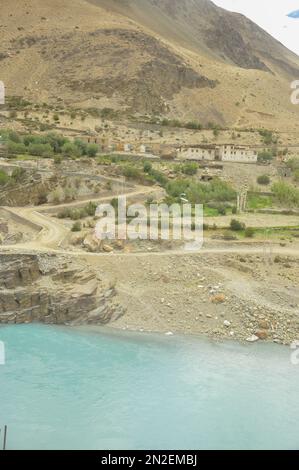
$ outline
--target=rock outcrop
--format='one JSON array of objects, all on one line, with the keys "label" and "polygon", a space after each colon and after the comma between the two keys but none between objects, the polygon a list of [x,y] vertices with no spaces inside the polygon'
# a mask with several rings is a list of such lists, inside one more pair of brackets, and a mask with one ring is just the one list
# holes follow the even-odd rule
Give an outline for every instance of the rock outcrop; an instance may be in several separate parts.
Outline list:
[{"label": "rock outcrop", "polygon": [[95,272],[67,260],[51,256],[39,257],[35,255],[0,255],[0,323],[20,323],[41,322],[51,324],[106,324],[117,319],[124,314],[124,309],[113,301],[116,293],[115,289],[104,285]]}]

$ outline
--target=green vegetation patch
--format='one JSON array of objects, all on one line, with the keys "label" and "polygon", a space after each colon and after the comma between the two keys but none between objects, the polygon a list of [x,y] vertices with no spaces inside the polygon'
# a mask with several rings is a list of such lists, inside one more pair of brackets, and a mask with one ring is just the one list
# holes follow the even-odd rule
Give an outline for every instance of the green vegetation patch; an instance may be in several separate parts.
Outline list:
[{"label": "green vegetation patch", "polygon": [[78,138],[73,142],[67,138],[54,132],[43,135],[30,135],[32,134],[22,135],[12,131],[8,130],[1,132],[1,140],[6,143],[8,155],[10,156],[19,155],[25,155],[36,156],[46,158],[52,158],[58,155],[59,156],[69,158],[78,158],[83,156],[87,156],[93,158],[97,155],[99,148],[96,144],[87,144]]}]

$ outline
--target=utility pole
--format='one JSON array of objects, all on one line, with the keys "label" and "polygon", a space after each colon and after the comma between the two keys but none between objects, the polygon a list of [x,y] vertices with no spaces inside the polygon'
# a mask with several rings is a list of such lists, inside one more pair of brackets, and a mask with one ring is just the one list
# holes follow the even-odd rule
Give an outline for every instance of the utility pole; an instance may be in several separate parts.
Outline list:
[{"label": "utility pole", "polygon": [[237,211],[238,213],[242,213],[246,211],[247,203],[247,190],[248,189],[240,191],[237,195]]},{"label": "utility pole", "polygon": [[[3,441],[2,450],[6,450],[7,433],[7,425],[5,425],[4,428],[4,432]],[[0,430],[0,435],[1,433],[1,428]]]}]

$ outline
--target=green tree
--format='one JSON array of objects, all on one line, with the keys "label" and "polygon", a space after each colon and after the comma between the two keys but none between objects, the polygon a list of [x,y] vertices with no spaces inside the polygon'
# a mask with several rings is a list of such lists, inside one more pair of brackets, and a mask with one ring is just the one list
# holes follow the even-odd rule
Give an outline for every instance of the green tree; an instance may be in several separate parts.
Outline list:
[{"label": "green tree", "polygon": [[80,232],[82,230],[82,226],[81,222],[77,221],[73,224],[71,231],[72,229],[72,232]]},{"label": "green tree", "polygon": [[253,238],[255,234],[255,230],[251,227],[247,227],[245,230],[245,237],[248,238]]},{"label": "green tree", "polygon": [[257,181],[258,184],[263,185],[269,185],[270,183],[270,177],[266,175],[260,175],[262,176],[258,176]]},{"label": "green tree", "polygon": [[64,155],[68,157],[79,157],[82,155],[81,151],[79,147],[73,143],[69,142],[68,142],[64,144],[61,150]]},{"label": "green tree", "polygon": [[150,162],[146,161],[145,160],[143,167],[144,172],[150,174],[152,170],[152,164]]},{"label": "green tree", "polygon": [[12,141],[8,141],[7,144],[7,148],[8,154],[13,154],[11,155],[18,154],[25,154],[27,153],[27,149],[25,145],[22,143],[16,143]]},{"label": "green tree", "polygon": [[28,153],[33,156],[38,156],[51,157],[53,153],[53,150],[50,144],[45,144],[31,143],[28,147]]},{"label": "green tree", "polygon": [[87,151],[87,146],[88,146],[86,142],[82,141],[82,140],[77,138],[76,140],[75,138],[74,144],[79,148],[82,155],[86,155]]},{"label": "green tree", "polygon": [[299,189],[294,186],[283,181],[281,181],[274,184],[273,183],[272,190],[273,192],[276,200],[279,204],[284,206],[287,207],[299,207]]},{"label": "green tree", "polygon": [[263,162],[272,161],[274,157],[274,155],[273,151],[269,150],[264,150],[260,152],[259,152],[258,156],[258,160],[259,162]]},{"label": "green tree", "polygon": [[94,144],[90,144],[87,146],[86,153],[88,157],[92,157],[92,158],[96,156],[99,150],[99,149],[98,145]]},{"label": "green tree", "polygon": [[181,166],[181,170],[183,174],[190,176],[196,175],[196,174],[198,170],[198,164],[194,162],[189,162],[191,163],[186,163]]},{"label": "green tree", "polygon": [[235,219],[232,219],[230,225],[230,229],[233,231],[241,231],[245,229],[245,224]]}]

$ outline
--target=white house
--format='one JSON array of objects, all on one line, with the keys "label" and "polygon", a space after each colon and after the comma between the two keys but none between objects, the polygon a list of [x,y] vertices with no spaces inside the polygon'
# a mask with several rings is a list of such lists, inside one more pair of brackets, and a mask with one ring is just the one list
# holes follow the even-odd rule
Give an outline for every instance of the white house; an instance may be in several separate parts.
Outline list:
[{"label": "white house", "polygon": [[220,160],[230,162],[249,163],[256,163],[258,158],[257,152],[249,148],[249,147],[237,145],[228,144],[226,145],[222,145],[219,150],[220,154]]},{"label": "white house", "polygon": [[212,161],[216,159],[216,147],[212,145],[203,145],[199,146],[193,145],[195,146],[186,147],[182,147],[177,151],[177,155],[179,159],[185,160]]},{"label": "white house", "polygon": [[244,146],[230,144],[222,145],[211,145],[204,144],[200,145],[195,145],[187,147],[182,147],[178,149],[177,153],[177,157],[182,160],[205,161],[222,161],[244,163],[256,163],[258,157],[257,152],[253,150],[248,147]]}]

